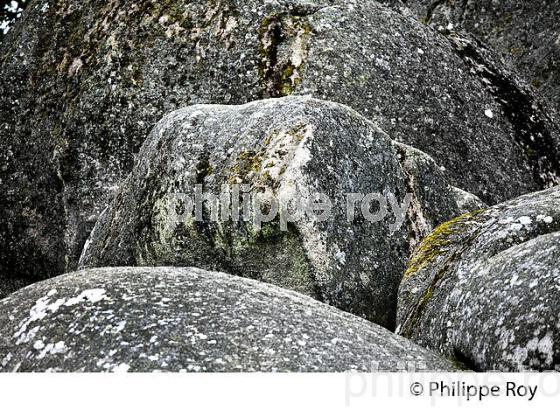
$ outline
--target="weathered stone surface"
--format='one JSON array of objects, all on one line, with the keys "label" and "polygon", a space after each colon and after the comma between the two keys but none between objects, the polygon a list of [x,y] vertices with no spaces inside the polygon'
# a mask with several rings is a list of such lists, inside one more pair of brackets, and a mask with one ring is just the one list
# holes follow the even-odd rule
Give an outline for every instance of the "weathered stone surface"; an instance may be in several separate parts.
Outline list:
[{"label": "weathered stone surface", "polygon": [[530,90],[522,85],[514,75],[503,68],[493,55],[480,44],[457,36],[452,41],[423,28],[408,18],[362,1],[353,11],[345,11],[343,7],[328,7],[310,16],[313,35],[309,41],[301,83],[295,87],[294,92],[311,93],[322,98],[344,103],[373,119],[394,139],[424,151],[446,168],[454,185],[478,196],[490,204],[558,183],[560,174],[558,129],[541,109]]},{"label": "weathered stone surface", "polygon": [[453,185],[477,195],[486,202],[493,203],[547,186],[557,180],[557,134],[528,93],[520,105],[516,85],[510,82],[505,90],[496,86],[502,77],[480,75],[490,63],[481,57],[475,60],[411,17],[402,16],[371,1],[314,0],[248,1],[209,0],[149,1],[114,0],[105,2],[61,0],[49,3],[33,2],[2,44],[0,67],[0,193],[0,249],[0,276],[34,281],[37,274],[55,274],[75,268],[81,249],[98,216],[133,165],[133,157],[153,125],[166,112],[188,104],[207,103],[241,104],[257,99],[304,93],[346,104],[375,121],[395,139],[425,151],[447,169]]},{"label": "weathered stone surface", "polygon": [[32,285],[0,301],[0,371],[62,371],[66,372],[131,371],[175,371],[202,372],[277,371],[324,372],[390,370],[412,370],[453,371],[457,368],[449,362],[403,338],[395,335],[381,327],[296,293],[269,285],[220,273],[188,268],[108,268],[68,274]]},{"label": "weathered stone surface", "polygon": [[[558,23],[560,19],[560,0],[537,0],[533,1],[519,0],[496,1],[492,0],[462,1],[420,0],[407,0],[403,2],[424,22],[444,32],[464,30],[477,36],[492,48],[503,55],[508,62],[519,70],[523,75],[556,109],[560,109],[560,33]],[[392,3],[397,6],[403,6],[400,1],[396,0]]]},{"label": "weathered stone surface", "polygon": [[436,162],[433,158],[421,151],[401,143],[393,142],[405,178],[406,192],[414,194],[407,210],[408,238],[411,253],[421,240],[429,234],[441,223],[450,220],[459,215],[483,209],[487,207],[479,198],[474,195],[457,188],[450,186],[446,173]]},{"label": "weathered stone surface", "polygon": [[421,245],[411,262],[400,289],[398,317],[398,332],[425,346],[467,363],[475,370],[501,370],[506,371],[555,369],[560,363],[560,270],[558,264],[560,257],[560,187],[528,195],[483,211],[460,217],[437,228]]},{"label": "weathered stone surface", "polygon": [[4,36],[10,29],[14,25],[15,21],[20,18],[23,11],[28,4],[28,0],[11,0],[7,1],[5,0],[0,3],[0,42],[2,42]]},{"label": "weathered stone surface", "polygon": [[[81,267],[119,266],[194,266],[248,276],[299,291],[391,328],[394,324],[397,291],[408,255],[415,244],[440,223],[460,214],[453,189],[431,158],[416,150],[399,144],[400,160],[390,138],[372,123],[347,106],[306,97],[286,97],[255,102],[240,106],[197,105],[173,112],[160,121],[141,149],[136,166],[114,202],[99,220],[81,258]],[[195,219],[196,212],[186,212],[177,220],[176,202],[172,195],[183,194],[190,200],[195,199],[197,183],[203,193],[221,194],[223,185],[246,185],[251,196],[261,192],[272,195],[294,215],[294,198],[306,204],[318,194],[324,194],[332,204],[331,213],[320,219],[301,214],[296,217],[285,217],[284,228],[280,215],[259,227],[254,226],[254,210],[246,220],[229,217],[215,221],[207,201],[201,218]],[[378,221],[367,220],[360,202],[348,206],[348,194],[381,194],[386,202],[387,215]],[[407,215],[406,194],[413,194],[411,208]],[[238,192],[240,211],[248,203]],[[371,211],[379,210],[379,203],[372,200]]]}]

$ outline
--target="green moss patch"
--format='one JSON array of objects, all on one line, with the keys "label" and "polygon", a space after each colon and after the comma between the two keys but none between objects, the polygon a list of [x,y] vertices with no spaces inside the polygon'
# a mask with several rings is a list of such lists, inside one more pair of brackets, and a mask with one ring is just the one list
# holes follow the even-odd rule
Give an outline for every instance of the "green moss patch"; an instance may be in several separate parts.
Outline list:
[{"label": "green moss patch", "polygon": [[409,263],[406,271],[404,275],[405,278],[411,277],[439,256],[446,253],[451,242],[451,236],[462,232],[465,228],[466,224],[483,211],[477,211],[462,215],[437,227],[431,234],[422,241]]}]

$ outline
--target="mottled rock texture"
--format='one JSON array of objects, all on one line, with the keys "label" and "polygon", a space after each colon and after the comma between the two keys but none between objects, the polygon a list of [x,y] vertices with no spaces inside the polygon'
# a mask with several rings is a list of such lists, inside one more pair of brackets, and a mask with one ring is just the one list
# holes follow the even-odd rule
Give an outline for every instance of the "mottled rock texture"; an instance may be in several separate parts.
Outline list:
[{"label": "mottled rock texture", "polygon": [[450,185],[446,172],[436,162],[433,158],[421,151],[401,143],[393,142],[405,179],[406,192],[413,194],[407,210],[408,239],[411,253],[421,240],[443,221],[448,221],[456,216],[470,212],[480,210],[488,206],[474,195]]},{"label": "mottled rock texture", "polygon": [[25,8],[29,3],[28,0],[4,0],[0,2],[0,42],[3,40],[4,36],[14,24],[16,20],[20,18],[22,13]]},{"label": "mottled rock texture", "polygon": [[421,245],[412,259],[400,289],[397,332],[418,343],[468,364],[474,370],[499,370],[506,371],[559,369],[560,361],[560,270],[558,263],[560,259],[560,187],[525,196],[484,211],[462,216],[437,228]]},{"label": "mottled rock texture", "polygon": [[[254,102],[240,106],[197,105],[171,113],[159,122],[141,149],[136,166],[112,205],[101,216],[85,249],[80,265],[87,267],[120,266],[194,266],[247,276],[296,290],[394,329],[397,290],[411,249],[437,225],[460,214],[462,209],[455,197],[455,190],[431,158],[415,149],[397,143],[397,150],[388,136],[372,123],[347,106],[306,97],[285,97]],[[254,224],[255,209],[244,219],[220,212],[216,221],[209,201],[197,220],[195,211],[184,211],[177,220],[177,206],[186,207],[185,199],[195,200],[197,183],[202,193],[220,194],[224,185],[238,188],[240,214],[248,203],[241,193],[270,195],[287,209],[284,226],[280,215],[259,227]],[[363,195],[380,194],[386,202],[387,215],[378,221],[367,220],[360,202],[348,206],[349,193]],[[333,206],[328,213],[296,214],[295,202],[316,203],[316,194],[324,194]],[[379,210],[379,202],[373,201],[366,209]],[[411,192],[411,205],[407,215],[406,196]],[[179,203],[174,194],[185,194]]]},{"label": "mottled rock texture", "polygon": [[560,0],[500,0],[453,1],[447,0],[408,0],[402,1],[394,0],[394,5],[400,6],[404,4],[424,22],[443,32],[463,30],[475,35],[500,54],[526,78],[551,105],[560,111],[560,24]]},{"label": "mottled rock texture", "polygon": [[277,371],[325,372],[389,370],[452,371],[457,369],[453,364],[401,337],[395,335],[381,327],[296,293],[269,285],[220,273],[188,268],[109,268],[68,274],[32,285],[0,301],[0,371],[57,371],[61,372],[176,371],[200,372]]},{"label": "mottled rock texture", "polygon": [[449,172],[452,184],[492,203],[548,186],[558,180],[557,134],[532,97],[474,46],[457,46],[415,20],[389,10],[372,1],[304,0],[257,1],[209,0],[148,1],[112,0],[103,2],[75,0],[39,1],[33,1],[2,43],[0,51],[0,225],[0,275],[7,283],[28,282],[74,269],[84,243],[97,218],[132,167],[134,157],[152,126],[168,111],[190,104],[205,103],[238,104],[268,97],[306,94],[347,104],[378,123],[392,137],[427,152]]}]

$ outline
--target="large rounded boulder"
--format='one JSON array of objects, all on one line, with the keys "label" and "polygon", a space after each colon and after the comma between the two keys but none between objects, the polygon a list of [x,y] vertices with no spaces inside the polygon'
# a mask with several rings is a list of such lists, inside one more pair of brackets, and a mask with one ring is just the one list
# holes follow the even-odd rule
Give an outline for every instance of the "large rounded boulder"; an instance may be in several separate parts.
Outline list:
[{"label": "large rounded boulder", "polygon": [[310,372],[373,371],[377,370],[452,371],[457,369],[453,364],[401,337],[397,336],[378,326],[296,293],[269,285],[220,273],[184,268],[110,268],[73,273],[32,285],[0,301],[0,371],[43,372],[118,372],[181,371],[192,372],[287,371]]},{"label": "large rounded boulder", "polygon": [[468,364],[472,369],[482,371],[494,370],[509,371],[536,370],[556,370],[560,364],[560,269],[558,265],[560,258],[560,187],[528,195],[481,212],[464,215],[439,227],[424,240],[411,260],[400,289],[397,332],[422,345]]},{"label": "large rounded boulder", "polygon": [[65,0],[45,4],[33,1],[2,43],[0,66],[0,248],[7,250],[0,255],[0,275],[15,287],[22,280],[30,283],[46,272],[51,275],[74,269],[83,245],[98,217],[134,164],[133,160],[150,129],[166,113],[182,106],[203,103],[240,104],[260,99],[295,94],[309,94],[348,105],[377,123],[394,138],[424,151],[447,169],[452,184],[492,203],[546,187],[558,180],[558,133],[529,94],[523,91],[476,47],[455,46],[414,19],[389,10],[373,1],[321,1],[285,0],[270,2],[251,0],[144,1],[116,0],[109,2]]},{"label": "large rounded boulder", "polygon": [[[475,35],[504,57],[508,63],[516,67],[528,82],[560,112],[560,34],[557,23],[560,19],[560,0],[536,0],[532,1],[518,0],[499,1],[491,0],[482,0],[463,2],[457,1],[407,0],[406,5],[424,22],[445,33],[462,29]],[[388,0],[398,7],[403,7],[399,0]]]},{"label": "large rounded boulder", "polygon": [[378,127],[348,107],[307,97],[286,97],[255,102],[240,106],[197,105],[173,112],[160,121],[143,145],[132,173],[110,207],[103,213],[86,245],[80,263],[81,267],[126,266],[193,266],[247,276],[298,291],[394,329],[397,291],[408,255],[415,244],[440,223],[463,212],[461,198],[432,159],[412,148],[394,144]]}]

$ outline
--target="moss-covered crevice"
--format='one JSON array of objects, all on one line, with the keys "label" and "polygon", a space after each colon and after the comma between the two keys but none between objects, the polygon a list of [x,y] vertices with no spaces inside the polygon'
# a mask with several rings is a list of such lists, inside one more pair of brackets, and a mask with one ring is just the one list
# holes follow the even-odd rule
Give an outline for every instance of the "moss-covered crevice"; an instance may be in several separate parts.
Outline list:
[{"label": "moss-covered crevice", "polygon": [[437,227],[434,231],[423,240],[409,262],[408,267],[404,275],[405,279],[410,277],[426,266],[438,256],[446,253],[452,241],[451,236],[462,233],[467,225],[478,215],[484,211],[476,211],[474,212],[462,215]]},{"label": "moss-covered crevice", "polygon": [[405,275],[405,280],[425,268],[432,262],[436,261],[439,256],[446,258],[434,268],[435,272],[430,282],[402,324],[399,333],[407,338],[412,336],[426,308],[436,293],[441,282],[455,262],[479,235],[480,227],[478,223],[478,218],[485,213],[482,209],[458,217],[439,226],[421,243],[417,251],[411,259]]},{"label": "moss-covered crevice", "polygon": [[259,29],[260,51],[259,75],[261,82],[263,97],[281,97],[293,94],[302,82],[306,64],[308,46],[312,33],[312,29],[305,12],[292,11],[288,13],[281,13],[265,17],[262,21]]}]

